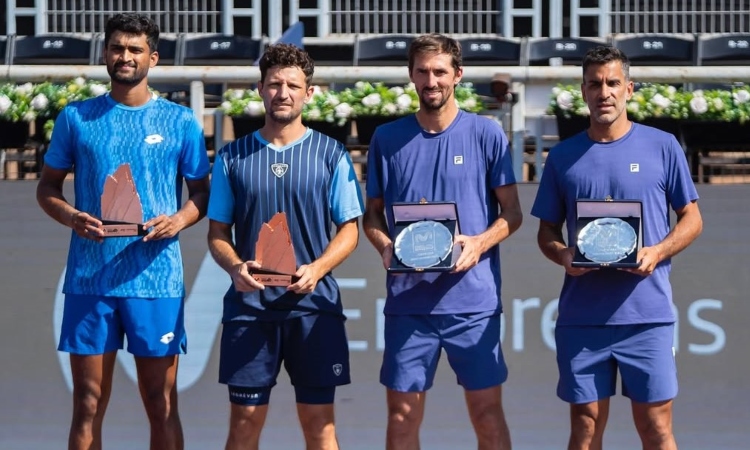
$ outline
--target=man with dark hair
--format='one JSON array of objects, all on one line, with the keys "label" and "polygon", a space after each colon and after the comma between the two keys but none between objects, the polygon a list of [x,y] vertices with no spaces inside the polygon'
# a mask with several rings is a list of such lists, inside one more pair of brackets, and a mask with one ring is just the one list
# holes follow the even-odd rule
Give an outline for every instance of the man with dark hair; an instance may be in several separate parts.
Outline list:
[{"label": "man with dark hair", "polygon": [[[332,272],[356,247],[358,239],[358,218],[362,215],[363,207],[358,183],[351,160],[343,144],[304,126],[301,119],[302,105],[312,97],[313,62],[306,52],[286,43],[269,46],[260,61],[261,79],[258,86],[266,110],[264,127],[225,146],[218,153],[212,174],[212,192],[209,203],[209,248],[215,260],[231,276],[232,282],[224,298],[219,381],[228,385],[231,408],[226,450],[258,449],[261,432],[267,415],[269,400],[283,361],[296,393],[297,409],[307,449],[338,449],[334,421],[334,401],[336,386],[350,383],[348,349],[341,296]],[[289,284],[281,286],[264,285],[252,276],[269,256],[255,253],[261,232],[283,231],[286,227],[298,268]],[[278,213],[285,213],[286,224],[272,220]],[[332,223],[337,228],[334,236],[331,231]],[[284,244],[275,251],[283,252]]]},{"label": "man with dark hair", "polygon": [[461,81],[463,70],[460,44],[453,39],[440,35],[426,35],[414,40],[409,50],[409,75],[419,95],[420,108],[417,113],[379,127],[374,134],[368,153],[367,198],[364,228],[366,235],[381,256],[383,265],[389,268],[394,250],[394,219],[392,205],[397,202],[456,202],[460,231],[452,243],[463,248],[452,272],[421,272],[387,275],[387,296],[385,308],[385,347],[380,379],[387,389],[388,423],[386,449],[419,449],[419,430],[424,414],[426,392],[432,385],[440,354],[444,351],[464,390],[470,418],[477,437],[479,450],[511,449],[510,437],[503,410],[501,386],[508,374],[500,343],[501,301],[499,244],[521,226],[522,217],[507,138],[499,124],[492,120],[459,110],[454,95],[455,86]]},{"label": "man with dark hair", "polygon": [[[559,299],[559,312],[555,332],[559,373],[558,396],[570,404],[571,428],[568,450],[601,449],[609,410],[609,398],[616,393],[616,379],[619,370],[623,395],[630,397],[633,418],[644,449],[677,449],[672,428],[672,402],[678,391],[673,342],[675,320],[669,276],[672,257],[688,246],[702,231],[702,219],[697,203],[698,198],[683,150],[673,135],[628,120],[625,107],[633,92],[627,56],[615,47],[601,46],[588,51],[583,60],[582,94],[590,110],[590,128],[554,146],[549,153],[532,212],[539,220],[538,245],[545,256],[565,268],[565,279]],[[578,200],[639,200],[642,204],[642,245],[636,256],[638,266],[634,268],[586,268],[574,266]],[[670,206],[676,214],[677,222],[670,231]],[[567,243],[562,231],[563,223],[568,227]]]},{"label": "man with dark hair", "polygon": [[[147,76],[149,69],[157,64],[158,27],[147,17],[135,14],[119,14],[107,23],[103,55],[111,81],[111,92],[94,99],[72,103],[62,111],[56,122],[37,191],[37,200],[47,215],[73,229],[64,286],[65,302],[59,350],[69,352],[73,379],[73,414],[68,449],[102,449],[102,423],[110,397],[117,350],[122,348],[126,335],[129,352],[135,356],[139,389],[151,427],[150,448],[154,450],[176,450],[184,448],[182,430],[178,414],[176,378],[179,354],[186,352],[186,338],[183,324],[184,298],[183,269],[177,233],[202,219],[207,206],[209,164],[202,131],[191,110],[160,98],[149,91]],[[105,185],[127,163],[130,175],[114,183],[132,184],[127,203],[141,202],[144,237],[105,237],[102,219]],[[71,170],[75,176],[75,206],[69,204],[63,194],[63,182]],[[188,188],[188,200],[180,207],[183,178]]]}]

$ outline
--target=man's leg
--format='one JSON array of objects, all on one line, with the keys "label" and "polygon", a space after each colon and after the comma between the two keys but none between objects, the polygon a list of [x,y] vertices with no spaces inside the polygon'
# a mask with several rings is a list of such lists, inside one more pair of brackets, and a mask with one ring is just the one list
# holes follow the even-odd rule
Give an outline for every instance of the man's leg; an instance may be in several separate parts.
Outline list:
[{"label": "man's leg", "polygon": [[225,450],[258,450],[261,433],[267,416],[268,408],[268,404],[258,405],[248,405],[232,403],[230,407],[230,420],[228,436],[226,441]]},{"label": "man's leg", "polygon": [[676,450],[677,446],[673,432],[672,425],[672,406],[673,402],[670,400],[665,402],[653,403],[642,403],[632,402],[632,411],[635,425],[641,440],[642,444],[644,450]]},{"label": "man's leg", "polygon": [[386,450],[420,450],[419,431],[424,415],[426,392],[401,392],[390,389],[387,389],[387,397],[388,417],[386,439]]},{"label": "man's leg", "polygon": [[570,404],[570,415],[571,431],[568,446],[568,450],[602,450],[603,444],[603,437],[609,413],[609,397],[600,401],[581,404]]},{"label": "man's leg", "polygon": [[102,355],[70,355],[70,360],[73,383],[73,412],[68,444],[69,450],[102,450],[102,425],[105,412],[110,398],[114,365],[116,357],[116,350]]},{"label": "man's leg", "polygon": [[466,390],[465,394],[469,415],[477,437],[479,450],[511,450],[510,434],[504,414],[502,403],[502,386],[498,386],[476,390]]},{"label": "man's leg", "polygon": [[338,450],[339,446],[337,440],[335,427],[334,408],[334,404],[315,404],[297,403],[297,410],[300,423],[306,443],[306,450]]},{"label": "man's leg", "polygon": [[138,376],[139,391],[149,420],[151,433],[150,450],[182,450],[184,446],[183,434],[178,409],[176,380],[178,364],[178,355],[161,357],[135,357]]}]

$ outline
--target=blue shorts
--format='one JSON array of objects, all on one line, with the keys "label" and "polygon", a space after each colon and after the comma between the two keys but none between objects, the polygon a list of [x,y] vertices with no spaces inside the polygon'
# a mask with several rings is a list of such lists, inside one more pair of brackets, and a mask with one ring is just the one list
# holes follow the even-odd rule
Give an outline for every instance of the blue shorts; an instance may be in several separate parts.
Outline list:
[{"label": "blue shorts", "polygon": [[458,383],[467,390],[478,390],[500,385],[507,379],[508,371],[503,356],[500,340],[500,314],[493,312],[450,315],[386,315],[384,332],[385,348],[379,381],[388,388],[399,392],[424,392],[432,386],[441,352],[445,350],[449,363],[456,374]]},{"label": "blue shorts", "polygon": [[[273,388],[283,362],[294,387],[326,388],[350,384],[349,351],[344,322],[345,318],[324,314],[311,314],[302,317],[281,321],[249,321],[227,322],[223,324],[220,359],[219,382],[230,386],[230,399],[235,403],[243,403],[242,397],[232,400],[231,392],[243,392],[242,388]],[[255,400],[265,394],[260,393]]]},{"label": "blue shorts", "polygon": [[128,342],[127,351],[136,356],[157,357],[186,353],[187,341],[184,325],[184,303],[182,298],[127,298],[65,294],[63,318],[58,350],[80,355],[99,355],[123,348],[125,336]]},{"label": "blue shorts", "polygon": [[673,346],[674,324],[653,324],[605,326],[562,326],[555,329],[558,368],[560,376],[556,394],[564,401],[576,404],[593,402],[615,395],[618,368],[620,373],[622,394],[638,403],[653,403],[673,399],[678,393],[677,373]]}]

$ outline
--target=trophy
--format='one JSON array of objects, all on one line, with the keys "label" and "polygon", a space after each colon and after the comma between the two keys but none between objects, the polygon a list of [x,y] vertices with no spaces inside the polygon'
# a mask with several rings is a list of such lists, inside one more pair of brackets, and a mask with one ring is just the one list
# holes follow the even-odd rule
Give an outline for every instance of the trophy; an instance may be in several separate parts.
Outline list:
[{"label": "trophy", "polygon": [[461,253],[461,246],[454,246],[454,237],[459,231],[456,205],[452,202],[429,203],[424,200],[418,203],[396,203],[392,205],[395,235],[392,261],[388,272],[436,272],[452,270]]},{"label": "trophy", "polygon": [[140,199],[135,186],[129,164],[125,163],[118,167],[114,173],[106,177],[101,198],[101,217],[105,237],[138,236],[144,236],[148,233],[143,228],[143,214]]},{"label": "trophy", "polygon": [[577,208],[577,226],[575,254],[572,265],[576,267],[610,267],[621,268],[638,266],[637,255],[637,250],[641,248],[641,233],[642,205],[640,201],[620,200],[616,201],[609,198],[603,201],[593,200],[578,200],[576,204]]},{"label": "trophy", "polygon": [[296,260],[285,212],[279,212],[274,215],[269,222],[264,223],[261,227],[255,249],[255,261],[261,265],[260,269],[247,267],[253,278],[260,283],[267,286],[288,286],[300,279],[294,275],[296,271]]}]

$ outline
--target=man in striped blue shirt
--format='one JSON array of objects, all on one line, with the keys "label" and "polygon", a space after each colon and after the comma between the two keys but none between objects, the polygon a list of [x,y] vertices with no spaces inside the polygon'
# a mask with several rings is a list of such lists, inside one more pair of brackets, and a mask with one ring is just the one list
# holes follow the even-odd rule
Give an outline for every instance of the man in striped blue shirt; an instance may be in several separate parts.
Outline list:
[{"label": "man in striped blue shirt", "polygon": [[[183,448],[183,436],[177,409],[176,377],[179,354],[186,352],[186,338],[183,323],[184,300],[183,269],[178,238],[179,231],[196,223],[206,213],[209,165],[202,130],[191,110],[153,95],[148,88],[147,73],[158,61],[159,27],[147,17],[135,14],[120,14],[107,21],[103,55],[111,81],[111,93],[90,100],[72,103],[62,111],[56,122],[37,192],[38,203],[49,216],[72,229],[64,287],[65,303],[59,350],[69,352],[74,386],[74,407],[69,439],[69,449],[102,448],[102,423],[110,395],[116,353],[127,335],[128,351],[135,356],[140,391],[151,426],[150,449],[155,450],[177,450]],[[105,182],[124,164],[128,164],[142,209],[144,237],[105,237],[102,219],[102,198]],[[63,194],[63,182],[71,170],[74,174],[75,206],[69,204]],[[183,178],[188,188],[188,200],[181,206]]]},{"label": "man in striped blue shirt", "polygon": [[[262,128],[227,145],[218,152],[212,174],[212,192],[209,203],[209,248],[216,261],[233,279],[224,301],[219,382],[229,385],[230,424],[226,450],[257,449],[271,393],[283,361],[295,389],[298,413],[307,449],[338,449],[335,432],[333,404],[336,386],[349,383],[349,357],[340,292],[331,272],[357,247],[358,221],[364,210],[358,183],[351,160],[343,144],[303,125],[300,117],[304,103],[311,98],[314,63],[304,51],[286,43],[269,46],[260,61],[261,80],[258,85],[266,110],[265,123]],[[260,269],[255,248],[261,228],[279,212],[285,213],[297,265],[295,277],[288,286],[265,286],[252,277],[252,271]],[[336,226],[336,234],[332,235],[331,224]]]}]

